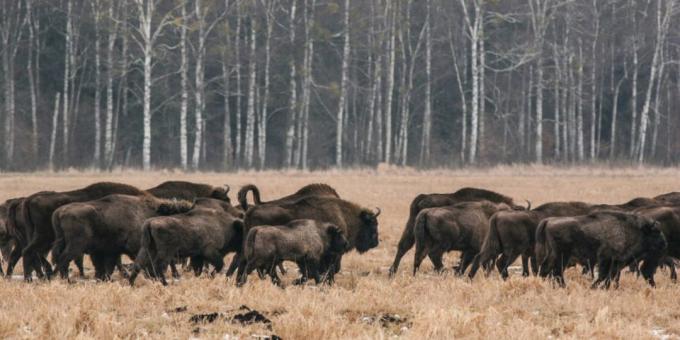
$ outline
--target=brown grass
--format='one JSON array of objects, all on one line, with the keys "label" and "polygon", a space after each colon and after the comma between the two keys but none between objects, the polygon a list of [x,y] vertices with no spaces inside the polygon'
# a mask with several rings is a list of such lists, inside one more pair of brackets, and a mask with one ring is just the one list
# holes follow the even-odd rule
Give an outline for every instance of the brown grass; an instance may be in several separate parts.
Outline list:
[{"label": "brown grass", "polygon": [[[274,287],[269,282],[251,278],[245,288],[238,289],[221,275],[215,279],[195,278],[188,274],[167,288],[141,278],[136,288],[131,288],[118,278],[112,283],[81,282],[70,285],[62,281],[28,284],[15,280],[0,280],[0,338],[220,338],[275,334],[286,339],[353,338],[383,338],[397,336],[414,339],[463,337],[468,338],[657,338],[680,335],[679,287],[670,282],[667,270],[657,273],[658,288],[652,289],[629,273],[623,275],[620,290],[589,290],[589,281],[573,268],[567,272],[568,289],[554,289],[551,284],[535,278],[524,279],[515,274],[505,283],[495,274],[488,278],[479,276],[472,282],[446,275],[433,275],[427,260],[416,279],[410,275],[413,250],[406,255],[396,279],[388,280],[386,275],[405,221],[410,201],[419,192],[450,192],[464,186],[477,186],[492,189],[514,197],[519,203],[528,198],[534,205],[553,200],[581,200],[593,202],[618,203],[637,196],[649,196],[680,189],[680,171],[676,169],[580,169],[557,170],[545,167],[508,167],[489,170],[439,171],[420,172],[387,168],[376,171],[358,171],[313,173],[279,172],[224,174],[187,174],[168,172],[147,173],[131,172],[104,174],[87,173],[0,175],[0,200],[42,190],[67,190],[103,180],[121,181],[146,188],[168,179],[183,179],[218,184],[229,183],[233,189],[250,182],[260,185],[264,200],[282,196],[310,182],[326,182],[336,187],[341,196],[369,207],[379,206],[384,210],[380,218],[381,245],[363,256],[353,253],[346,256],[335,287],[289,287],[284,290]],[[272,322],[271,330],[260,324],[245,326],[233,323],[228,320],[242,304],[264,313]],[[219,312],[223,315],[213,323],[195,324],[188,321],[192,314]],[[456,253],[446,255],[448,268],[458,259]],[[394,317],[399,321],[379,321],[383,315]],[[187,306],[186,312],[173,312],[176,307]],[[285,279],[289,281],[296,275],[292,269]]]}]

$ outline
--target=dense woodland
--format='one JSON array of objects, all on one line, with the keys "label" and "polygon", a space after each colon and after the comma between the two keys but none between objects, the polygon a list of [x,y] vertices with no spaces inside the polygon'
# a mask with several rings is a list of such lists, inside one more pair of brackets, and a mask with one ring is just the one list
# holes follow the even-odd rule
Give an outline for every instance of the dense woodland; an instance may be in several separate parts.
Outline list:
[{"label": "dense woodland", "polygon": [[0,170],[137,167],[217,170],[281,168],[321,169],[332,167],[372,166],[381,163],[422,167],[454,167],[508,163],[545,163],[556,164],[600,162],[671,165],[680,162],[680,4],[673,0],[141,0],[0,0],[0,54],[2,58],[0,85]]}]

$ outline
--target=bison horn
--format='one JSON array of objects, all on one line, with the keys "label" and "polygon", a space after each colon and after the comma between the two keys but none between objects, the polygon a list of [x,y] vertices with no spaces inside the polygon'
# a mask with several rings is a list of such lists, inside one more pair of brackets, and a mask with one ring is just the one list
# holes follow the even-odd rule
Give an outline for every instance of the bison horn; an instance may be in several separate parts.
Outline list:
[{"label": "bison horn", "polygon": [[527,204],[526,210],[531,210],[531,202],[528,200],[524,200],[528,203]]},{"label": "bison horn", "polygon": [[378,207],[376,207],[376,214],[375,212],[374,217],[378,218],[377,217],[381,214],[381,209]]},{"label": "bison horn", "polygon": [[224,184],[225,189],[226,192],[224,193],[228,194],[230,190],[230,186],[227,184],[225,184],[225,186]]}]

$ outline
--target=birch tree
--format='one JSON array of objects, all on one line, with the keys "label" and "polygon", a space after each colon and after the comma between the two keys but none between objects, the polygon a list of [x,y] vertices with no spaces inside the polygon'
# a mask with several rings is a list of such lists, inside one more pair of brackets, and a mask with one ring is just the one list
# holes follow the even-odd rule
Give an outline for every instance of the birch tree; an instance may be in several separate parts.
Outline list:
[{"label": "birch tree", "polygon": [[186,4],[181,4],[181,19],[182,23],[180,26],[180,53],[181,57],[180,66],[180,82],[181,90],[180,113],[180,159],[182,169],[187,170],[188,168],[188,133],[187,128],[188,102],[189,98],[188,89],[188,74],[187,27],[189,18],[187,14]]},{"label": "birch tree", "polygon": [[349,17],[350,9],[350,0],[345,0],[344,17],[344,38],[341,81],[340,90],[340,97],[338,102],[338,106],[336,118],[336,141],[335,160],[336,166],[341,167],[343,166],[343,136],[344,138],[343,127],[344,117],[346,109],[346,105],[349,81],[350,35]]},{"label": "birch tree", "polygon": [[431,135],[432,117],[431,94],[432,78],[431,74],[432,64],[432,48],[431,25],[431,0],[427,0],[426,5],[425,37],[425,62],[426,66],[425,105],[423,121],[422,135],[420,155],[420,165],[429,164],[430,160],[430,145]]},{"label": "birch tree", "polygon": [[254,136],[256,112],[255,108],[256,76],[256,23],[252,17],[250,19],[250,45],[249,66],[248,68],[249,72],[248,95],[245,138],[245,157],[247,168],[251,168],[253,166],[254,154],[254,146],[255,136]]},{"label": "birch tree", "polygon": [[297,90],[295,54],[293,52],[295,49],[295,27],[296,5],[296,0],[292,0],[290,9],[289,10],[289,41],[291,52],[289,56],[289,67],[290,71],[289,88],[290,93],[289,98],[287,124],[285,140],[285,145],[284,156],[285,154],[284,164],[287,168],[291,167],[293,160],[293,147],[295,128],[296,124],[295,119],[297,107]]},{"label": "birch tree", "polygon": [[102,162],[101,161],[102,138],[101,119],[101,71],[100,67],[101,63],[100,52],[100,26],[101,8],[99,0],[94,0],[91,4],[94,17],[94,26],[95,40],[94,44],[95,56],[95,78],[94,111],[94,148],[93,163],[94,167],[100,167]]},{"label": "birch tree", "polygon": [[153,22],[156,15],[157,5],[162,0],[134,0],[137,6],[139,26],[135,28],[136,33],[135,40],[142,52],[143,56],[143,74],[144,78],[143,89],[143,133],[142,154],[143,168],[146,172],[151,169],[151,108],[152,66],[153,52],[158,38],[169,23],[171,18],[170,11],[163,15],[159,23],[154,26]]},{"label": "birch tree", "polygon": [[114,19],[115,17],[114,1],[109,1],[108,14],[109,17],[107,49],[106,53],[107,53],[106,108],[106,113],[104,137],[104,160],[107,167],[111,164],[113,157],[114,145],[113,136],[114,102],[113,90],[114,68],[115,64],[114,57],[114,51],[118,30],[118,21]]},{"label": "birch tree", "polygon": [[12,164],[14,160],[15,140],[15,118],[16,113],[15,100],[15,86],[14,71],[15,61],[22,35],[24,25],[26,21],[22,16],[22,2],[16,1],[2,1],[0,16],[0,35],[2,39],[2,63],[4,87],[5,120],[4,123],[4,143],[5,161],[7,165]]}]

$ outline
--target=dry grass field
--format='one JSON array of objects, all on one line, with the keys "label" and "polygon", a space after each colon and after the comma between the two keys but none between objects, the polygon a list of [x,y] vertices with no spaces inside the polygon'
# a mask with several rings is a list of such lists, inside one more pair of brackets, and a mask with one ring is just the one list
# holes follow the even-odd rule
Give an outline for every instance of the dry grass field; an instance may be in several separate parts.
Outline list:
[{"label": "dry grass field", "polygon": [[[577,169],[561,170],[539,167],[509,168],[485,170],[421,172],[391,169],[318,173],[278,172],[223,174],[214,173],[190,174],[167,172],[145,173],[138,172],[39,174],[0,174],[0,200],[43,190],[67,190],[106,180],[124,182],[146,188],[172,178],[217,184],[229,183],[235,191],[243,184],[252,183],[259,185],[264,201],[287,194],[308,183],[325,182],[334,186],[342,197],[369,207],[379,206],[384,211],[380,217],[380,246],[363,255],[351,253],[346,256],[335,286],[275,287],[267,280],[251,278],[244,288],[236,288],[232,279],[226,280],[224,276],[195,278],[187,273],[168,287],[140,278],[133,289],[118,277],[112,283],[81,282],[70,284],[60,280],[27,284],[19,280],[0,280],[0,338],[159,338],[176,339],[199,338],[250,339],[274,334],[284,339],[350,338],[354,339],[399,337],[415,339],[476,338],[516,339],[551,338],[680,338],[680,285],[671,283],[665,270],[657,273],[658,288],[652,289],[629,273],[624,274],[619,290],[590,290],[588,280],[576,269],[567,270],[567,289],[557,289],[537,278],[523,278],[513,272],[510,280],[503,282],[495,273],[487,278],[479,274],[473,282],[447,275],[434,275],[427,259],[416,279],[411,276],[413,250],[406,255],[396,279],[388,280],[387,272],[408,213],[409,203],[417,193],[451,192],[465,186],[475,186],[499,191],[521,202],[528,198],[534,205],[555,200],[580,200],[592,202],[619,203],[637,196],[649,196],[670,191],[680,191],[680,169]],[[258,310],[271,320],[270,326],[260,323],[242,325],[231,320],[242,305]],[[190,322],[191,315],[218,312],[214,322]],[[458,254],[450,253],[446,257],[447,268],[457,262]],[[292,269],[284,279],[289,283],[296,275]]]}]

